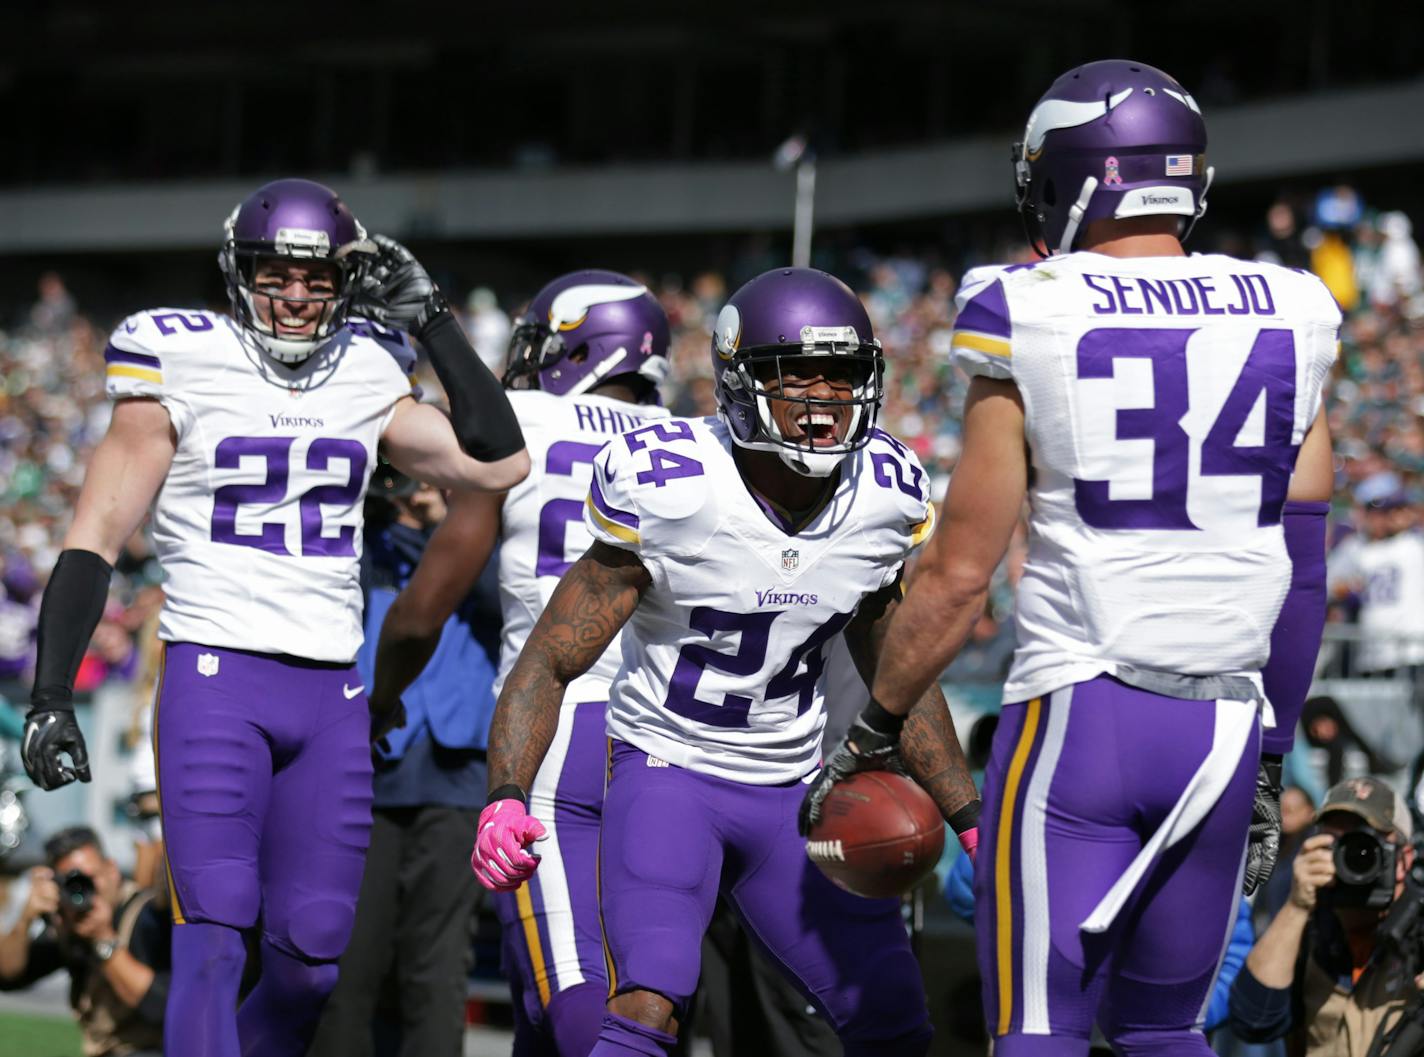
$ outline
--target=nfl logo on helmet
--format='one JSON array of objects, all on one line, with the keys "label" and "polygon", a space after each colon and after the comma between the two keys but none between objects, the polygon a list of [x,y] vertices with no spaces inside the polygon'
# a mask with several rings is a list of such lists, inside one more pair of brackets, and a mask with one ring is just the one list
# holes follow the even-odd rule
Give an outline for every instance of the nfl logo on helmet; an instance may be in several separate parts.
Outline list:
[{"label": "nfl logo on helmet", "polygon": [[781,567],[783,571],[790,572],[795,571],[799,565],[799,551],[795,549],[786,549],[781,552]]}]

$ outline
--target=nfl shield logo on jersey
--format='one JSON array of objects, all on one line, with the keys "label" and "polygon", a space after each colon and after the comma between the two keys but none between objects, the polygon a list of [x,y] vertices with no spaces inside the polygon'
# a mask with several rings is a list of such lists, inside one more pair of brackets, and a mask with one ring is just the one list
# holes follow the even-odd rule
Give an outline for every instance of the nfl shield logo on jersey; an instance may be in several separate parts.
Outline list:
[{"label": "nfl shield logo on jersey", "polygon": [[795,571],[799,565],[799,551],[795,549],[786,549],[781,552],[781,567],[783,571],[790,572]]},{"label": "nfl shield logo on jersey", "polygon": [[209,653],[198,654],[196,666],[199,674],[205,677],[210,677],[218,674],[220,658],[217,655]]}]

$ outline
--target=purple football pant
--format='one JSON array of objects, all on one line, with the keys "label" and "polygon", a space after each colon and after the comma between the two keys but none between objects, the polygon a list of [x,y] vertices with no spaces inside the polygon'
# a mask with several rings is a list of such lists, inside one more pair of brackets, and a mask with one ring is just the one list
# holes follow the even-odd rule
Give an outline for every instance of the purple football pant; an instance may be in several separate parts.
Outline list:
[{"label": "purple football pant", "polygon": [[[629,745],[615,740],[605,801],[600,862],[600,898],[614,991],[647,990],[671,999],[681,1016],[699,980],[701,944],[720,889],[743,920],[749,934],[822,1011],[842,1041],[848,1057],[917,1057],[927,1051],[931,1034],[923,986],[896,900],[866,900],[837,889],[809,860],[795,822],[805,788],[800,782],[768,787],[743,784],[668,765]],[[653,1052],[667,1042],[613,1016],[606,1018],[595,1055]]]},{"label": "purple football pant", "polygon": [[[978,960],[984,976],[984,1007],[996,1057],[1086,1055],[1094,1021],[1120,1055],[1210,1055],[1199,1026],[1237,911],[1259,748],[1259,723],[1241,702],[1183,700],[1146,692],[1103,676],[1003,710],[986,773],[975,878]],[[1223,792],[1199,823],[1154,861],[1105,932],[1079,929],[1166,819],[1219,738]],[[1219,710],[1245,732],[1245,748],[1235,755],[1220,730]]]},{"label": "purple football pant", "polygon": [[[302,1055],[336,976],[334,964],[344,949],[352,927],[371,823],[372,777],[367,703],[356,668],[184,643],[167,644],[154,721],[159,790],[175,922],[173,979],[165,1021],[166,1052],[184,1057],[228,1057],[232,1054]],[[264,975],[239,1014],[231,1003],[242,968],[238,931],[254,927],[261,911]]]},{"label": "purple football pant", "polygon": [[498,893],[493,897],[502,928],[504,960],[514,999],[515,1027],[514,1057],[586,1057],[598,1036],[608,996],[608,979],[598,912],[598,842],[607,767],[606,702],[590,702],[561,709],[557,730],[530,791],[530,813],[547,827],[548,838],[534,846],[541,862],[533,878],[513,893]]}]

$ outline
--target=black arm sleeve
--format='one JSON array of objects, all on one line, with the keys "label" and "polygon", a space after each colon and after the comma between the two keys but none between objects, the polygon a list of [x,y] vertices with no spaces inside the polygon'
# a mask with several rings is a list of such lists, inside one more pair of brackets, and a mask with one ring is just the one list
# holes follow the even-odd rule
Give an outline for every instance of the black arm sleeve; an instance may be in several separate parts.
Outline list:
[{"label": "black arm sleeve", "polygon": [[1232,1029],[1243,1041],[1261,1043],[1283,1038],[1291,1030],[1293,1022],[1291,988],[1271,988],[1264,985],[1251,973],[1248,967],[1243,966],[1232,985],[1229,1001],[1229,1021]]},{"label": "black arm sleeve", "polygon": [[526,447],[520,426],[500,383],[480,359],[470,344],[458,322],[450,312],[442,311],[421,327],[415,336],[427,353],[450,401],[452,425],[461,447],[470,457],[482,462],[493,462],[515,454]]},{"label": "black arm sleeve", "polygon": [[38,622],[36,674],[31,703],[34,708],[72,709],[73,685],[86,648],[103,614],[112,568],[100,555],[85,550],[69,549],[60,554],[44,592]]}]

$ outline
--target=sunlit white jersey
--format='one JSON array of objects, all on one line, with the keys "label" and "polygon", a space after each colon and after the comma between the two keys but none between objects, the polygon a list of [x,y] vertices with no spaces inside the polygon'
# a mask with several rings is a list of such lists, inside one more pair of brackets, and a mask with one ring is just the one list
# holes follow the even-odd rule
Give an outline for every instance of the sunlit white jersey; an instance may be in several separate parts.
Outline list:
[{"label": "sunlit white jersey", "polygon": [[952,341],[957,360],[969,373],[1014,381],[1023,399],[1032,464],[1030,550],[1016,602],[1018,643],[1004,701],[1026,700],[1107,672],[1163,692],[1173,678],[1258,677],[1292,572],[1279,520],[1298,448],[1320,407],[1322,386],[1336,355],[1340,311],[1322,283],[1309,273],[1221,256],[1120,259],[1084,251],[1031,265],[976,270],[967,276]]},{"label": "sunlit white jersey", "polygon": [[608,715],[609,733],[668,763],[747,784],[773,784],[799,779],[816,767],[824,723],[823,646],[846,627],[863,597],[893,583],[907,555],[929,534],[934,520],[926,476],[912,453],[882,431],[841,464],[839,480],[826,505],[795,535],[746,488],[733,460],[733,443],[720,419],[654,422],[612,441],[598,457],[585,513],[595,538],[636,553],[653,580],[624,631],[621,668],[613,684]]},{"label": "sunlit white jersey", "polygon": [[414,356],[404,335],[363,321],[354,322],[306,362],[291,369],[277,364],[244,342],[236,325],[225,316],[205,311],[155,309],[130,316],[113,333],[106,351],[108,392],[112,398],[152,397],[166,407],[178,439],[175,458],[158,496],[153,519],[154,542],[165,578],[159,638],[338,662],[353,660],[362,638],[362,599],[358,576],[363,500],[380,438],[398,400],[413,390],[408,375]]},{"label": "sunlit white jersey", "polygon": [[[520,390],[507,393],[520,423],[531,464],[529,476],[508,492],[502,508],[499,579],[503,616],[500,668],[494,691],[498,695],[531,630],[561,577],[594,541],[583,521],[584,502],[589,494],[594,458],[607,442],[649,420],[667,419],[670,413],[660,406],[635,404],[596,395],[561,397],[535,390]],[[608,701],[609,685],[619,666],[622,649],[616,639],[592,669],[570,684],[564,700],[569,704]]]},{"label": "sunlit white jersey", "polygon": [[1424,537],[1416,532],[1403,532],[1384,539],[1366,541],[1358,548],[1356,561],[1363,587],[1359,621],[1362,638],[1357,663],[1361,671],[1374,671],[1424,663]]}]

